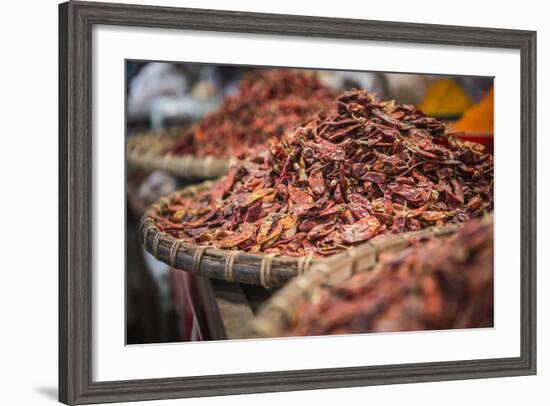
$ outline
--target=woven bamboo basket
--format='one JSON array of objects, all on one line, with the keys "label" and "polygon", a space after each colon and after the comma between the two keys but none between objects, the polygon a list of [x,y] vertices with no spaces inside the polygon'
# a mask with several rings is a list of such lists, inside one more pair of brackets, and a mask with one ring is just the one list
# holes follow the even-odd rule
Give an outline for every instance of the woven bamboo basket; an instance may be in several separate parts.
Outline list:
[{"label": "woven bamboo basket", "polygon": [[144,248],[159,260],[168,264],[175,268],[192,272],[196,274],[222,280],[259,285],[269,288],[283,285],[294,276],[305,273],[319,259],[307,256],[301,258],[270,254],[257,254],[234,250],[223,250],[210,246],[198,245],[185,242],[159,230],[150,214],[162,215],[165,207],[174,197],[179,196],[191,197],[211,188],[213,181],[207,181],[200,184],[187,187],[163,198],[148,209],[143,217],[141,226]]},{"label": "woven bamboo basket", "polygon": [[281,286],[296,276],[303,275],[314,269],[338,269],[347,274],[369,270],[374,266],[379,252],[403,248],[413,239],[451,233],[457,226],[450,225],[443,228],[430,228],[411,233],[375,237],[368,242],[354,247],[340,253],[325,257],[315,257],[311,256],[293,257],[273,254],[249,253],[241,251],[220,249],[210,246],[192,244],[176,238],[159,230],[150,214],[162,216],[165,208],[173,198],[178,196],[193,197],[211,188],[213,181],[207,181],[200,184],[187,187],[182,190],[162,198],[145,212],[141,224],[142,239],[145,249],[157,259],[173,267],[208,277],[227,281],[259,285],[269,288]]},{"label": "woven bamboo basket", "polygon": [[358,248],[349,251],[354,254],[345,257],[333,258],[329,261],[315,264],[309,273],[296,278],[277,292],[260,308],[257,316],[253,322],[253,328],[259,337],[279,337],[284,336],[289,327],[293,324],[296,309],[303,303],[315,301],[318,296],[320,288],[337,284],[349,279],[354,274],[371,270],[377,264],[380,253],[386,253],[397,252],[411,245],[412,242],[428,238],[439,238],[450,235],[458,229],[460,225],[448,225],[439,228],[435,227],[424,229],[419,231],[387,236],[378,240],[374,239]]},{"label": "woven bamboo basket", "polygon": [[[140,134],[129,139],[127,145],[127,161],[129,165],[138,168],[148,170],[160,170],[165,171],[183,178],[204,179],[212,179],[217,178],[226,174],[228,169],[237,160],[230,158],[220,158],[212,156],[201,158],[190,155],[175,155],[165,152],[173,146],[176,141],[180,141],[184,130],[177,128],[160,132],[152,132]],[[193,135],[189,131],[185,136],[190,137]]]}]

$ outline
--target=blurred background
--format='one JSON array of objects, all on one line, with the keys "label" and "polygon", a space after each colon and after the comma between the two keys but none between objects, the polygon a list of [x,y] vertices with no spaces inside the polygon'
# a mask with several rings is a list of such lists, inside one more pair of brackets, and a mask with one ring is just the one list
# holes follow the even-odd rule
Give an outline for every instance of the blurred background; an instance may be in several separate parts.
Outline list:
[{"label": "blurred background", "polygon": [[[126,289],[127,329],[127,344],[199,340],[208,339],[197,318],[197,302],[193,303],[193,283],[188,273],[174,270],[155,259],[141,247],[139,232],[139,223],[144,210],[161,196],[201,180],[178,177],[165,172],[139,169],[127,167],[127,193],[127,284]],[[185,63],[126,62],[127,139],[146,132],[158,132],[190,125],[216,109],[226,96],[237,94],[241,77],[256,67]],[[482,143],[491,151],[493,143],[493,116],[492,77],[456,76],[318,70],[317,73],[323,84],[337,90],[363,88],[376,93],[382,99],[394,99],[398,102],[414,104],[428,115],[444,119],[451,123],[451,129],[460,133],[463,138]],[[255,295],[253,288],[249,294]]]},{"label": "blurred background", "polygon": [[[188,123],[197,120],[220,105],[224,97],[237,93],[239,81],[244,73],[259,68],[255,67],[186,63],[169,63],[127,62],[127,104],[128,134],[149,129],[159,129]],[[317,70],[319,76],[324,84],[339,90],[355,88],[363,88],[376,93],[383,99],[394,99],[400,103],[409,103],[417,105],[429,115],[445,118],[452,120],[461,116],[467,108],[481,100],[488,90],[492,87],[493,79],[485,77],[384,73],[380,72],[365,72]]]}]

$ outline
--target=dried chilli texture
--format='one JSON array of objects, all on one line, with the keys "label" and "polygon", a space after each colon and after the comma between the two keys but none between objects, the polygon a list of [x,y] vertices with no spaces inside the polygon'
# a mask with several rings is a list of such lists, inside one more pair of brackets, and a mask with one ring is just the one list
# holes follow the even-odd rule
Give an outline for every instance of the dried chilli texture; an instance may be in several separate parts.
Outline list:
[{"label": "dried chilli texture", "polygon": [[445,239],[431,239],[410,247],[397,254],[385,255],[372,272],[356,274],[346,281],[331,287],[322,287],[316,294],[315,303],[308,302],[299,306],[292,325],[286,333],[291,336],[300,335],[305,336],[356,333],[431,330],[461,328],[489,327],[493,325],[493,223],[474,219],[467,223],[457,234]]},{"label": "dried chilli texture", "polygon": [[316,116],[283,137],[270,140],[267,148],[257,148],[246,159],[230,169],[229,174],[206,193],[192,198],[174,197],[162,215],[155,218],[159,229],[188,242],[253,252],[270,252],[292,256],[324,256],[336,253],[380,235],[418,230],[430,226],[464,222],[493,210],[493,156],[484,152],[482,145],[464,142],[446,134],[444,122],[428,117],[412,106],[378,101],[366,91],[350,91],[339,96],[330,111]]},{"label": "dried chilli texture", "polygon": [[171,148],[170,153],[178,155],[191,154],[198,157],[204,157],[210,155],[218,157],[237,157],[244,153],[248,148],[265,142],[268,138],[277,137],[292,129],[313,114],[329,105],[335,94],[321,83],[315,73],[286,69],[279,70],[257,70],[246,75],[241,82],[238,93],[227,98],[221,107],[198,122],[192,129],[192,136],[185,135]]}]

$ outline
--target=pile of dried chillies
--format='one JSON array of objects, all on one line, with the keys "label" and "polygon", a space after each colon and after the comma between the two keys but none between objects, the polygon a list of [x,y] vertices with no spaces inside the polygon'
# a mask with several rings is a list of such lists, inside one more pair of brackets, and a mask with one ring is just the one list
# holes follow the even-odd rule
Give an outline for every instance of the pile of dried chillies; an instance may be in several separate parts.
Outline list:
[{"label": "pile of dried chillies", "polygon": [[331,90],[324,86],[314,73],[287,69],[261,70],[252,71],[244,77],[240,84],[238,93],[227,98],[219,108],[199,121],[191,130],[192,136],[185,135],[170,148],[170,153],[177,155],[189,154],[198,157],[204,157],[210,155],[218,157],[234,157],[239,156],[252,146],[263,143],[270,137],[277,137],[292,129],[313,114],[329,105],[334,96]]},{"label": "pile of dried chillies", "polygon": [[320,287],[316,295],[315,303],[307,302],[299,306],[292,324],[286,335],[319,335],[376,332],[407,331],[486,327],[493,326],[493,222],[474,219],[469,222],[454,235],[445,239],[430,239],[397,253],[383,256],[373,271],[356,274],[346,281],[330,287]]},{"label": "pile of dried chillies", "polygon": [[180,195],[173,197],[161,215],[149,214],[162,231],[191,243],[252,252],[270,252],[293,256],[323,256],[333,254],[382,234],[398,233],[451,223],[460,223],[493,210],[493,156],[485,153],[481,145],[462,141],[446,134],[444,122],[426,116],[412,105],[400,105],[392,101],[382,102],[366,91],[355,90],[341,94],[328,112],[316,115],[300,127],[278,139],[271,139],[266,148],[258,148],[243,161],[230,169],[229,173],[209,191],[198,196],[186,197]]}]

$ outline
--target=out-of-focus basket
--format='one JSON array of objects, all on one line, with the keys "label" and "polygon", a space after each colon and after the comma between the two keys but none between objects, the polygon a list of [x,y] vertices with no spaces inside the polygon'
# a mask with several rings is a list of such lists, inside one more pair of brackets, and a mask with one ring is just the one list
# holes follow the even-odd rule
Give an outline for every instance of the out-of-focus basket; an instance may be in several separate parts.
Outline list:
[{"label": "out-of-focus basket", "polygon": [[457,226],[448,226],[444,228],[431,228],[412,233],[406,233],[401,235],[379,236],[372,239],[367,243],[356,246],[340,253],[325,257],[314,257],[310,256],[294,257],[273,254],[251,253],[240,251],[219,249],[211,246],[191,244],[161,231],[156,227],[153,216],[162,216],[165,209],[172,199],[179,196],[193,197],[211,188],[213,181],[207,181],[197,185],[190,186],[163,198],[148,209],[144,215],[141,224],[143,244],[146,250],[159,260],[179,269],[222,280],[259,285],[269,288],[283,285],[295,276],[305,274],[312,269],[343,269],[349,273],[364,271],[372,268],[380,251],[386,251],[394,248],[398,249],[406,245],[410,239],[450,233]]},{"label": "out-of-focus basket", "polygon": [[[256,333],[261,337],[283,337],[289,326],[293,325],[293,319],[297,308],[303,303],[314,301],[318,296],[320,288],[337,284],[342,282],[359,272],[370,271],[376,264],[381,253],[397,252],[409,246],[412,242],[428,238],[438,238],[452,234],[458,229],[459,225],[447,225],[443,227],[433,227],[425,229],[419,231],[387,236],[364,244],[357,250],[351,250],[353,254],[346,257],[334,258],[331,262],[317,263],[308,274],[296,278],[276,293],[261,307],[257,317],[253,322]],[[363,263],[361,267],[355,266],[358,262]]]},{"label": "out-of-focus basket", "polygon": [[180,128],[176,128],[159,132],[151,132],[137,135],[130,138],[127,143],[127,161],[130,166],[147,170],[160,170],[165,171],[183,178],[206,179],[212,179],[217,178],[226,174],[229,167],[234,163],[235,159],[225,158],[220,158],[212,156],[201,158],[190,155],[174,155],[167,152],[176,142],[180,142],[183,137],[191,137],[192,133]]}]

